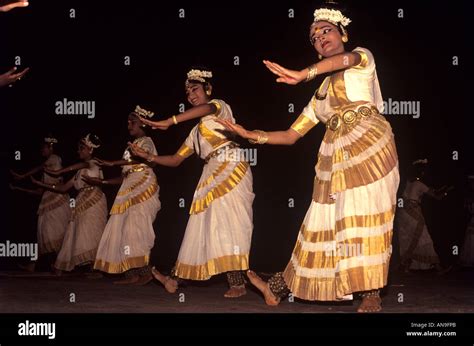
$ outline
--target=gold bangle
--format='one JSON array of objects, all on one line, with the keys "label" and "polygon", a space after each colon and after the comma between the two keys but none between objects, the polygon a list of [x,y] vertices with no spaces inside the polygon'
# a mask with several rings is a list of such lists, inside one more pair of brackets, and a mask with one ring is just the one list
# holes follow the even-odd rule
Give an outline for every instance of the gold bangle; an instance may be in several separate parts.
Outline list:
[{"label": "gold bangle", "polygon": [[312,80],[316,78],[317,74],[317,67],[314,65],[312,65],[308,67],[308,73],[305,81],[307,82]]},{"label": "gold bangle", "polygon": [[173,115],[172,118],[174,124],[177,125],[178,123],[177,119],[175,115]]},{"label": "gold bangle", "polygon": [[257,134],[257,140],[249,139],[249,142],[252,144],[265,144],[268,140],[268,136],[266,132],[261,130],[254,130],[253,132]]}]

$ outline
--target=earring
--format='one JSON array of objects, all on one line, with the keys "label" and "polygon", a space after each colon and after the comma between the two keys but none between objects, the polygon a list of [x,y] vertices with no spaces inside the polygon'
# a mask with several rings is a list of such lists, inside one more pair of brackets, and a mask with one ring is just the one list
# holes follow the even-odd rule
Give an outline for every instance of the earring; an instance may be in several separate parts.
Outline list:
[{"label": "earring", "polygon": [[323,58],[321,54],[318,54],[318,55],[319,60],[323,60],[321,59]]},{"label": "earring", "polygon": [[348,41],[348,36],[347,35],[343,35],[342,38],[342,42],[347,43]]},{"label": "earring", "polygon": [[207,90],[206,93],[207,96],[211,96],[211,91],[209,90]]}]

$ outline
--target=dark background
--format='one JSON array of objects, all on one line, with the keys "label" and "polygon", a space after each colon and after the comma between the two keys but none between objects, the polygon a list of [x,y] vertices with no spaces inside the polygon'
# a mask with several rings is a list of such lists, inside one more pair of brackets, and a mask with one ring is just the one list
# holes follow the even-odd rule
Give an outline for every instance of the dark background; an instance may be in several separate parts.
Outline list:
[{"label": "dark background", "polygon": [[[1,45],[0,74],[14,66],[14,56],[21,56],[21,67],[31,67],[29,74],[12,86],[0,89],[1,139],[1,210],[0,241],[36,242],[36,214],[39,198],[9,191],[9,168],[21,172],[41,163],[39,148],[43,138],[50,133],[59,139],[58,152],[65,166],[77,162],[76,141],[89,132],[97,133],[104,143],[96,155],[106,159],[120,159],[128,140],[127,115],[137,104],[154,111],[162,120],[177,112],[179,104],[185,103],[184,82],[189,66],[206,65],[214,72],[214,97],[221,98],[231,105],[237,121],[250,129],[284,130],[293,122],[323,78],[297,86],[280,85],[262,63],[262,59],[270,59],[290,68],[303,68],[318,60],[308,40],[308,30],[318,1],[241,1],[237,2],[195,1],[164,2],[158,1],[30,1],[30,7],[0,14]],[[454,263],[451,247],[462,243],[465,226],[463,206],[467,174],[474,174],[472,145],[467,144],[473,130],[469,127],[470,101],[466,81],[470,81],[472,57],[468,52],[468,1],[439,4],[425,1],[357,1],[345,1],[350,19],[348,51],[360,45],[373,51],[384,100],[421,101],[421,118],[415,119],[408,115],[386,115],[395,133],[400,162],[401,180],[400,195],[405,184],[407,171],[413,160],[427,157],[431,163],[426,183],[435,187],[447,184],[455,185],[455,190],[443,201],[424,200],[425,214],[436,249],[444,263]],[[251,267],[256,270],[274,271],[283,269],[289,258],[300,226],[311,199],[316,156],[325,128],[320,124],[294,146],[258,146],[258,166],[253,167],[255,199]],[[193,156],[177,168],[158,167],[155,171],[158,177],[162,206],[155,223],[156,240],[151,262],[163,270],[171,268],[177,256],[186,225],[190,203],[204,163]],[[165,131],[154,131],[152,136],[160,154],[174,154],[198,119]],[[63,100],[96,101],[96,118],[89,119],[84,115],[55,115],[55,102]],[[109,186],[105,190],[111,207],[117,189]],[[0,266],[13,268],[17,259],[1,259]],[[107,177],[117,176],[119,168],[104,170]],[[15,150],[21,150],[22,161],[14,161]],[[395,236],[393,264],[397,261],[397,241]],[[131,56],[131,66],[124,66],[124,56]],[[452,56],[459,56],[459,66],[452,66]],[[288,103],[295,104],[295,114],[288,113]],[[288,208],[288,198],[295,198],[295,208]],[[185,8],[185,19],[178,18],[179,8]],[[76,9],[76,19],[69,18],[70,8]],[[179,208],[179,198],[185,198],[186,208]],[[234,66],[234,56],[240,56],[240,66]],[[289,8],[295,10],[295,18],[288,18]],[[453,151],[459,151],[459,160],[452,160]],[[404,9],[404,19],[398,18],[398,9]],[[20,186],[31,186],[26,180]]]}]

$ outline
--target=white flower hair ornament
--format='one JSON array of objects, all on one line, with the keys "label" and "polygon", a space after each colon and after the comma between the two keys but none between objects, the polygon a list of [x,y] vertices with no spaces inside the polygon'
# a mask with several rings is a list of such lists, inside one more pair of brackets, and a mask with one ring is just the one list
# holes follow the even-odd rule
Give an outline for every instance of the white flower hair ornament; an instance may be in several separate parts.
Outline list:
[{"label": "white flower hair ornament", "polygon": [[205,78],[212,78],[212,76],[213,76],[211,71],[202,70],[192,69],[187,74],[187,82],[190,81],[198,81],[204,83],[206,82]]},{"label": "white flower hair ornament", "polygon": [[99,144],[95,144],[90,141],[90,133],[86,135],[87,136],[82,139],[83,143],[90,148],[95,149],[100,147],[100,145]]},{"label": "white flower hair ornament", "polygon": [[351,20],[347,17],[344,16],[341,11],[333,9],[323,8],[319,8],[321,9],[316,9],[314,12],[314,22],[321,21],[327,21],[337,26],[339,24],[345,27],[351,23]]},{"label": "white flower hair ornament", "polygon": [[59,141],[55,138],[51,137],[46,137],[45,139],[44,137],[44,142],[50,144],[57,144],[58,142]]},{"label": "white flower hair ornament", "polygon": [[154,112],[146,110],[147,109],[141,108],[138,104],[133,112],[133,113],[141,117],[146,118],[150,118],[154,116]]}]

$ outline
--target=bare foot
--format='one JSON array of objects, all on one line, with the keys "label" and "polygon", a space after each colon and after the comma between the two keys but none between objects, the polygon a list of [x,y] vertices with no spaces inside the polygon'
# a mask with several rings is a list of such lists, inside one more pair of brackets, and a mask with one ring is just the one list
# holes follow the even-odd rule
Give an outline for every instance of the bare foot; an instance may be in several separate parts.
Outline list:
[{"label": "bare foot", "polygon": [[374,312],[378,312],[382,310],[381,303],[381,298],[377,296],[368,296],[362,298],[362,301],[357,311],[357,312],[361,313]]},{"label": "bare foot", "polygon": [[234,286],[229,289],[224,295],[224,297],[229,298],[237,298],[246,294],[247,292],[244,284],[241,286]]},{"label": "bare foot", "polygon": [[163,284],[167,292],[171,293],[175,293],[178,288],[178,282],[170,277],[162,274],[154,267],[151,269],[153,277]]},{"label": "bare foot", "polygon": [[119,285],[132,284],[136,283],[139,279],[139,276],[131,276],[131,277],[123,279],[118,281],[114,281],[113,284]]},{"label": "bare foot", "polygon": [[263,281],[256,273],[250,270],[248,272],[247,270],[247,275],[250,281],[256,288],[260,290],[264,297],[266,304],[272,306],[276,306],[280,303],[280,299],[279,299],[273,295],[267,282]]}]

